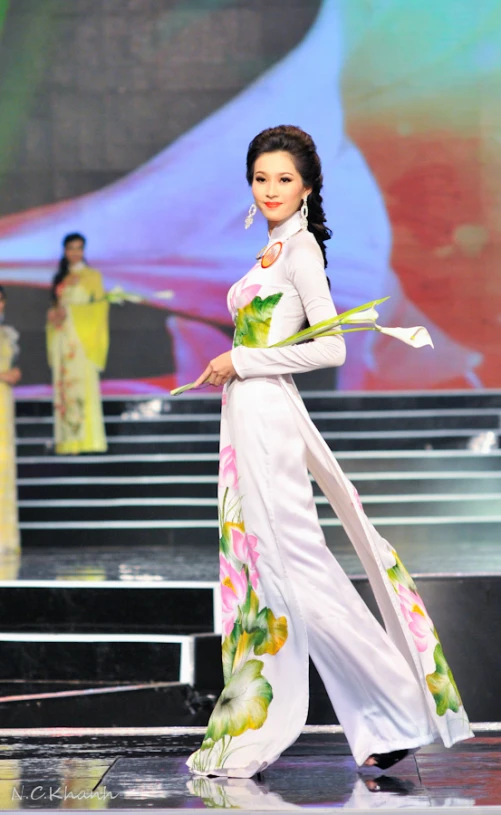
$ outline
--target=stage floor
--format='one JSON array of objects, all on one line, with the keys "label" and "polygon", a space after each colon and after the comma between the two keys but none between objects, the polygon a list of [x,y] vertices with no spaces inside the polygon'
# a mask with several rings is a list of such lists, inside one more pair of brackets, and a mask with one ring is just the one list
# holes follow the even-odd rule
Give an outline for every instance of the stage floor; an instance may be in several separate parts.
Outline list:
[{"label": "stage floor", "polygon": [[[23,548],[21,557],[6,555],[0,556],[0,579],[45,580],[181,581],[217,581],[219,577],[218,547],[216,530],[207,543],[190,543],[188,529],[185,541],[158,545],[141,545],[140,533],[137,547],[120,545],[120,532],[116,531],[115,543],[95,546],[51,546],[49,539],[46,545]],[[418,544],[401,540],[391,540],[410,572],[414,574],[501,574],[501,548],[498,540],[491,542],[474,541],[468,542],[444,540]],[[363,575],[363,569],[351,545],[337,545],[333,551],[343,569],[351,576]]]},{"label": "stage floor", "polygon": [[432,809],[436,807],[468,808],[501,805],[501,731],[482,732],[474,739],[448,750],[434,745],[424,748],[395,767],[387,774],[377,774],[368,769],[358,771],[343,736],[338,733],[315,732],[311,729],[257,780],[219,780],[191,776],[185,765],[186,758],[199,744],[201,734],[170,730],[158,735],[137,734],[78,735],[74,732],[66,737],[1,738],[0,781],[0,806],[2,811],[37,808],[50,809],[70,808],[93,809],[235,808],[246,810],[290,810],[301,808],[391,809],[405,807]]}]

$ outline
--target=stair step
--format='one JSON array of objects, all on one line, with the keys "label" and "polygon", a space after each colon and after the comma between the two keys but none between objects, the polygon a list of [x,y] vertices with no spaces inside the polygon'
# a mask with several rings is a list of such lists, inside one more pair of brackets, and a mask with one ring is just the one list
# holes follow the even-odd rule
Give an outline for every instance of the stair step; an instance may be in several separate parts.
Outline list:
[{"label": "stair step", "polygon": [[[204,476],[109,476],[89,478],[85,477],[23,478],[18,480],[18,491],[20,502],[38,500],[43,502],[61,499],[71,500],[96,499],[110,500],[145,499],[217,499],[217,475]],[[480,495],[486,493],[501,492],[501,471],[479,472],[472,471],[467,473],[446,471],[398,472],[387,471],[372,473],[346,473],[356,486],[361,495],[420,495],[425,493],[439,495],[457,494]],[[320,488],[313,482],[314,493],[320,494]]]},{"label": "stair step", "polygon": [[[436,450],[465,449],[480,436],[476,429],[442,430],[408,430],[397,431],[368,431],[338,432],[322,431],[323,436],[328,445],[334,452],[360,450]],[[108,455],[145,455],[157,453],[170,454],[217,454],[219,449],[219,437],[189,435],[189,440],[159,438],[155,440],[144,441],[140,435],[134,441],[108,438]],[[44,457],[54,449],[52,441],[36,440],[17,445],[17,457],[19,464],[31,457]],[[498,432],[490,430],[488,440],[489,445],[497,446]]]},{"label": "stair step", "polygon": [[[355,411],[460,409],[501,410],[501,390],[430,391],[366,392],[314,391],[301,389],[301,394],[308,410]],[[197,394],[188,394],[176,397],[151,395],[147,396],[103,396],[103,409],[105,416],[127,416],[138,419],[164,414],[175,415],[187,413],[219,412],[221,400],[220,393],[201,392]],[[26,399],[21,396],[16,403],[18,417],[50,417],[53,411],[51,398]]]},{"label": "stair step", "polygon": [[[197,454],[188,453],[176,454],[112,455],[52,456],[31,457],[18,459],[18,475],[19,479],[61,477],[88,477],[121,476],[125,474],[130,477],[156,476],[193,476],[216,475],[218,470],[218,453]],[[458,472],[501,470],[501,452],[497,450],[484,454],[475,453],[468,450],[392,450],[364,451],[336,452],[336,457],[345,471],[354,474],[358,472],[418,471],[454,471]]]},{"label": "stair step", "polygon": [[[104,632],[120,634],[187,635],[199,632],[219,630],[220,602],[218,584],[213,582],[172,582],[156,579],[137,583],[122,581],[71,581],[61,580],[34,580],[0,581],[0,632],[44,632],[76,634],[100,634]],[[123,602],[126,595],[129,602]]]},{"label": "stair step", "polygon": [[171,635],[149,634],[72,634],[12,633],[0,631],[0,682],[23,677],[28,681],[41,680],[100,682],[114,683],[123,681],[134,682],[162,681],[193,685],[193,638]]},{"label": "stair step", "polygon": [[[109,521],[46,523],[42,522],[24,523],[20,525],[24,546],[51,546],[70,545],[74,546],[113,545],[119,543],[123,546],[182,544],[188,537],[191,545],[213,543],[217,552],[218,530],[217,518],[205,521]],[[415,545],[436,543],[491,543],[500,539],[501,533],[501,515],[485,517],[455,515],[423,518],[387,517],[373,517],[372,520],[382,536],[396,542],[401,541]],[[321,523],[327,543],[331,548],[348,545],[346,535],[337,518],[323,518]]]},{"label": "stair step", "polygon": [[37,683],[28,689],[23,682],[24,692],[20,694],[16,682],[2,688],[0,702],[1,729],[40,728],[74,728],[159,727],[188,727],[199,726],[207,722],[209,710],[200,710],[200,705],[190,685],[178,682],[168,682],[103,686],[75,681],[68,685],[54,682]]},{"label": "stair step", "polygon": [[[484,431],[499,431],[501,411],[483,410],[456,410],[363,411],[311,411],[310,416],[321,432],[387,431],[426,430],[467,430],[472,433]],[[218,434],[220,414],[211,413],[195,414],[165,415],[148,419],[125,419],[118,416],[105,418],[106,433],[110,439],[133,443],[140,437],[145,441],[170,438],[174,441],[179,435],[198,438],[205,435]],[[43,443],[52,441],[53,421],[51,417],[17,418],[16,427],[19,444],[28,443],[29,439]]]},{"label": "stair step", "polygon": [[[111,499],[68,499],[21,501],[18,506],[21,523],[42,522],[50,523],[85,521],[160,521],[185,522],[186,526],[192,521],[205,521],[217,518],[217,498],[173,498]],[[462,516],[501,516],[501,493],[487,493],[474,495],[464,494],[448,495],[407,495],[361,496],[368,518],[395,515],[407,518],[457,515]],[[327,499],[323,496],[316,496],[317,513],[321,519],[331,517],[333,512]]]}]

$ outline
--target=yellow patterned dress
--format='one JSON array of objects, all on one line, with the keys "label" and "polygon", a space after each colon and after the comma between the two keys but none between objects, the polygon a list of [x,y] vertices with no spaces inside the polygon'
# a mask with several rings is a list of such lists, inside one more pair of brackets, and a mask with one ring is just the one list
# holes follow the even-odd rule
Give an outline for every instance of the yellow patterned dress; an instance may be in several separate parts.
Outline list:
[{"label": "yellow patterned dress", "polygon": [[[15,445],[14,404],[11,386],[0,381],[0,553],[7,551],[18,551],[20,546],[18,523],[17,502]],[[4,373],[12,367],[13,358],[17,352],[17,344],[18,334],[12,327],[0,326],[0,372]]]},{"label": "yellow patterned dress", "polygon": [[52,370],[54,401],[54,417],[56,454],[77,454],[83,452],[103,452],[107,449],[102,410],[99,374],[105,367],[109,343],[108,316],[109,305],[105,297],[101,275],[97,270],[83,265],[78,269],[72,269],[70,274],[57,290],[58,304],[65,307],[67,315],[62,325],[57,327],[50,323],[46,324],[48,360]]}]

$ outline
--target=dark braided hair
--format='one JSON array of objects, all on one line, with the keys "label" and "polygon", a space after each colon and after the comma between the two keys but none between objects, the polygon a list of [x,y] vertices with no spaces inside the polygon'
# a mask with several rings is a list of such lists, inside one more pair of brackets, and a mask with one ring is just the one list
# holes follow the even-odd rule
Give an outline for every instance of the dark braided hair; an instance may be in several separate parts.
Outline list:
[{"label": "dark braided hair", "polygon": [[[59,284],[62,283],[69,273],[69,263],[64,253],[60,260],[57,271],[53,278],[51,290],[51,301],[55,304],[57,304],[57,296],[56,291]],[[70,233],[64,237],[62,244],[64,250],[68,244],[76,240],[81,240],[85,248],[86,241],[85,237],[79,233]]]},{"label": "dark braided hair", "polygon": [[314,142],[310,135],[298,127],[290,125],[281,125],[263,131],[256,136],[249,145],[246,163],[247,167],[246,176],[248,183],[252,186],[255,162],[261,154],[275,152],[286,152],[290,154],[305,186],[312,189],[307,201],[308,205],[308,230],[314,235],[322,252],[325,267],[327,267],[326,247],[324,243],[332,237],[332,232],[326,225],[326,220],[321,192],[323,181],[320,159]]}]

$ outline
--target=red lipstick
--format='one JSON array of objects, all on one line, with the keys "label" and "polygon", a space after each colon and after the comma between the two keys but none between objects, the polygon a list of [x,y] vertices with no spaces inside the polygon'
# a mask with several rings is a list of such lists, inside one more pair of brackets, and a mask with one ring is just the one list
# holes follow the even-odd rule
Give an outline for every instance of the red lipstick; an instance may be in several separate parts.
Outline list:
[{"label": "red lipstick", "polygon": [[265,202],[265,206],[271,209],[277,208],[277,207],[281,206],[281,202]]}]

